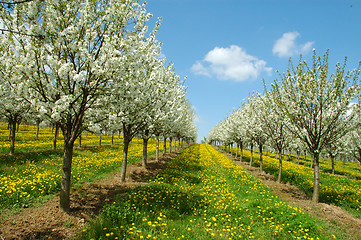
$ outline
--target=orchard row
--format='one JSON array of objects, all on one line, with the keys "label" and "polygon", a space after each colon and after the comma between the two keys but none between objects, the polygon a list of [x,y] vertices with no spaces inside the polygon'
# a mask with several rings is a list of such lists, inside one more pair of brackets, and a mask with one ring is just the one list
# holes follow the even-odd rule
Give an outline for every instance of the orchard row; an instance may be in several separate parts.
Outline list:
[{"label": "orchard row", "polygon": [[252,153],[254,147],[258,146],[260,157],[259,161],[260,170],[263,170],[263,152],[265,148],[277,153],[278,157],[278,181],[282,181],[283,167],[282,154],[286,151],[298,154],[311,155],[312,159],[311,165],[314,169],[313,188],[308,188],[313,194],[313,201],[319,202],[319,180],[325,176],[319,174],[320,155],[328,155],[332,163],[332,174],[335,170],[334,163],[336,157],[342,158],[346,161],[357,161],[361,163],[361,125],[360,98],[359,68],[352,71],[346,71],[345,64],[337,64],[334,73],[329,73],[328,60],[328,51],[322,56],[317,56],[315,50],[311,65],[301,59],[295,68],[290,60],[289,68],[286,73],[280,74],[280,78],[275,80],[269,91],[265,90],[263,94],[253,94],[243,103],[242,107],[229,114],[226,118],[211,130],[207,138],[208,142],[215,144],[230,145],[236,144],[242,150],[245,146],[249,147]]},{"label": "orchard row", "polygon": [[152,136],[167,138],[182,138],[191,141],[196,139],[196,129],[193,123],[194,115],[186,96],[186,90],[182,80],[174,71],[173,64],[165,65],[165,59],[161,59],[161,43],[155,38],[160,25],[160,21],[155,22],[153,28],[148,34],[148,29],[151,25],[152,13],[147,13],[145,4],[140,4],[137,0],[111,1],[106,0],[94,1],[77,0],[67,1],[50,0],[46,1],[34,0],[1,7],[0,17],[4,28],[0,35],[0,116],[9,123],[11,144],[10,153],[14,153],[15,143],[16,123],[32,121],[37,124],[53,125],[57,130],[61,128],[64,138],[64,153],[60,199],[62,209],[69,211],[69,195],[71,183],[73,145],[85,129],[100,135],[105,132],[121,132],[124,137],[122,180],[125,180],[129,144],[136,134],[148,139]]},{"label": "orchard row", "polygon": [[[0,163],[0,209],[5,208],[12,208],[27,207],[49,195],[59,193],[62,184],[60,184],[62,160],[60,152],[52,150],[52,135],[51,128],[41,128],[38,138],[35,138],[36,128],[33,126],[28,126],[20,125],[18,135],[17,133],[19,154],[11,156],[1,156]],[[109,135],[99,136],[89,133],[84,133],[80,147],[78,142],[73,159],[72,180],[73,185],[79,186],[85,182],[89,181],[114,170],[120,168],[123,152],[122,145],[123,139],[122,135],[113,137]],[[167,141],[162,144],[152,138],[144,149],[144,141],[138,138],[129,145],[129,163],[134,163],[151,155],[155,154],[157,159],[161,152],[171,152],[173,148],[179,146],[179,141],[178,143]],[[7,132],[5,124],[0,124],[0,140],[6,139]],[[0,153],[9,148],[0,142]]]}]

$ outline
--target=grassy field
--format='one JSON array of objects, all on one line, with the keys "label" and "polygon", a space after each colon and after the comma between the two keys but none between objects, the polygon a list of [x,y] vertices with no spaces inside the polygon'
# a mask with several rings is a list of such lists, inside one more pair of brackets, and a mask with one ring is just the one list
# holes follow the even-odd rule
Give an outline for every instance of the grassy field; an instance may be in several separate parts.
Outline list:
[{"label": "grassy field", "polygon": [[[119,196],[112,204],[106,205],[99,217],[83,230],[79,238],[85,239],[254,239],[347,239],[346,233],[341,229],[330,227],[323,221],[311,217],[297,208],[284,203],[259,181],[210,146],[194,144],[170,162],[165,171],[150,180],[149,184],[136,187]],[[60,188],[62,157],[62,138],[60,133],[57,151],[51,150],[53,135],[50,128],[41,128],[39,138],[35,137],[36,128],[32,126],[21,126],[17,134],[16,155],[8,156],[9,144],[6,127],[3,123],[0,127],[0,169],[0,209],[26,207],[48,196],[58,193]],[[122,151],[122,138],[116,135],[111,146],[111,136],[102,136],[102,147],[76,148],[74,152],[72,178],[72,184],[76,187],[87,181],[92,181],[121,167]],[[338,184],[340,188],[335,188],[331,185],[322,185],[323,200],[343,205],[359,214],[360,210],[358,181],[342,177],[345,182],[334,182],[334,175],[329,179],[321,175],[328,183]],[[285,162],[285,180],[297,182],[307,192],[312,187],[312,169],[289,162]],[[134,140],[130,146],[129,159],[130,164],[140,160],[142,153],[142,144],[140,140]],[[99,137],[88,133],[83,135],[82,145],[99,145]],[[276,168],[275,159],[268,157],[265,160],[265,168],[269,171]],[[155,141],[151,140],[148,146],[149,156],[155,153]],[[352,188],[349,184],[353,181],[357,182]],[[255,164],[257,164],[257,155],[255,155]],[[160,144],[161,152],[164,144]],[[245,152],[245,160],[249,156]]]},{"label": "grassy field", "polygon": [[[20,125],[19,130],[16,134],[15,149],[15,153],[19,153],[36,150],[38,151],[43,150],[48,150],[52,149],[53,140],[54,138],[55,130],[49,127],[41,127],[39,133],[38,138],[36,138],[36,126],[30,125]],[[8,138],[8,134],[7,123],[0,123],[0,153],[8,153],[10,149],[10,141]],[[95,135],[85,131],[82,135],[82,146],[88,146],[99,145],[99,137]],[[102,145],[110,145],[112,139],[111,135],[102,135]],[[57,141],[57,148],[62,149],[63,145],[63,137],[60,129],[59,134]],[[122,135],[115,135],[113,141],[114,144],[121,144],[123,141]],[[77,140],[74,145],[75,147],[79,145]]]},{"label": "grassy field", "polygon": [[[333,175],[324,171],[320,171],[320,201],[323,202],[339,206],[361,219],[361,181],[356,179],[340,175]],[[287,161],[283,161],[282,182],[289,182],[304,191],[307,195],[312,196],[313,188],[314,170],[308,166]],[[263,155],[263,170],[277,177],[278,175],[279,164],[278,160],[273,157]],[[356,163],[352,163],[348,169],[351,174],[356,175],[358,170],[354,168]],[[253,163],[255,166],[259,166],[259,155],[254,152],[253,159]],[[244,161],[250,161],[250,151],[244,151],[243,156]],[[323,158],[323,165],[326,160]]]},{"label": "grassy field", "polygon": [[[39,138],[35,138],[36,127],[32,126],[24,126],[20,125],[20,130],[17,134],[16,153],[13,157],[6,154],[0,155],[0,208],[8,208],[27,207],[45,196],[58,193],[60,189],[62,158],[62,137],[60,133],[58,147],[60,150],[55,151],[51,150],[53,135],[50,128],[44,128],[40,130]],[[121,142],[123,138],[116,137],[115,145],[110,145],[111,141],[111,136],[103,136],[102,140],[103,144],[102,147],[82,148],[76,148],[74,151],[72,171],[72,182],[73,186],[79,185],[85,181],[90,181],[116,169],[120,168],[122,160],[123,151]],[[142,155],[142,145],[141,141],[136,140],[131,143],[128,155],[128,163],[130,164],[140,160]],[[6,124],[0,125],[1,152],[8,153],[9,143],[7,136]],[[82,139],[82,146],[98,144],[99,140],[95,135],[89,133]],[[156,145],[154,140],[151,140],[148,145],[148,156],[155,154]],[[160,144],[160,150],[163,151],[163,144]]]},{"label": "grassy field", "polygon": [[[361,166],[359,162],[352,162],[337,160],[334,161],[335,167],[335,174],[342,175],[347,177],[351,179],[354,179],[361,180]],[[293,154],[284,154],[283,159],[294,163],[308,167],[310,167],[311,163],[311,157],[309,156],[300,156],[298,160],[297,155]],[[332,173],[332,168],[330,159],[326,158],[321,158],[319,159],[320,163],[319,166],[321,171],[328,173]],[[266,152],[267,155],[271,157],[276,158],[276,154],[272,153]],[[254,151],[257,152],[257,150]]]},{"label": "grassy field", "polygon": [[208,145],[202,145],[194,144],[170,162],[165,171],[155,177],[145,186],[136,187],[119,196],[117,200],[104,208],[99,218],[93,221],[88,228],[84,229],[80,239],[335,239],[346,239],[345,233],[341,230],[329,226],[325,223],[310,216],[299,209],[287,204],[271,193],[270,189],[249,174],[241,167],[234,164],[231,160]]}]

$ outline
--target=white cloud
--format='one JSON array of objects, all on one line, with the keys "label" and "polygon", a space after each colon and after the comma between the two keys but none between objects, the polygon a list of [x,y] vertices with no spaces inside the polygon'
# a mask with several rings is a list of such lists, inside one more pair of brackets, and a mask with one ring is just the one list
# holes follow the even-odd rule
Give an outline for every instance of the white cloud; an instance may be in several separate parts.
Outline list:
[{"label": "white cloud", "polygon": [[209,77],[213,75],[220,79],[225,80],[243,81],[251,79],[256,79],[262,72],[266,72],[266,73],[271,75],[272,69],[271,67],[266,67],[266,62],[248,54],[247,54],[245,50],[240,47],[236,45],[232,45],[227,48],[215,47],[214,49],[207,53],[204,59],[193,64],[192,69],[196,74],[207,76]]},{"label": "white cloud", "polygon": [[281,57],[290,57],[294,55],[308,52],[312,49],[312,45],[315,43],[310,41],[303,44],[297,44],[295,39],[301,35],[299,33],[295,31],[296,32],[288,32],[283,34],[281,38],[276,41],[273,47],[273,54],[278,56]]},{"label": "white cloud", "polygon": [[202,75],[210,77],[210,75],[209,70],[205,67],[203,65],[201,61],[197,61],[194,65],[193,63],[192,70],[197,74]]}]

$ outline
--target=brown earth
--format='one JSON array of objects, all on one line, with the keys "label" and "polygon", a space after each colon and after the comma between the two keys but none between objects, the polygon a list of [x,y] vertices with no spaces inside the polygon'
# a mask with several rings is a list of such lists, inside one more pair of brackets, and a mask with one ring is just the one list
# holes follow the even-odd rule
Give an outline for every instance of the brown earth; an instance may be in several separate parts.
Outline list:
[{"label": "brown earth", "polygon": [[295,186],[288,183],[278,183],[276,179],[273,175],[268,174],[264,172],[260,172],[258,168],[249,166],[249,162],[240,162],[238,158],[237,160],[232,156],[228,154],[226,155],[235,161],[235,163],[241,166],[255,177],[260,179],[263,183],[269,187],[275,195],[279,196],[281,200],[285,201],[287,204],[301,208],[305,212],[307,212],[317,218],[322,219],[328,222],[334,226],[339,227],[345,230],[349,237],[348,239],[361,240],[361,220],[341,208],[337,206],[331,205],[324,203],[316,203],[312,202],[311,198]]},{"label": "brown earth", "polygon": [[80,189],[74,189],[71,195],[71,209],[70,213],[66,213],[59,208],[59,196],[54,196],[44,203],[36,207],[25,208],[14,214],[12,213],[4,212],[0,215],[11,215],[8,217],[1,217],[0,228],[0,240],[17,239],[69,239],[73,238],[84,229],[89,220],[94,219],[102,209],[105,204],[113,201],[115,196],[137,185],[146,184],[151,177],[162,171],[170,160],[176,156],[176,153],[168,153],[163,156],[161,155],[157,162],[154,157],[148,159],[148,166],[145,170],[140,163],[127,166],[127,177],[124,183],[120,183],[120,172],[114,172],[109,174],[103,178],[90,183],[84,183]]}]

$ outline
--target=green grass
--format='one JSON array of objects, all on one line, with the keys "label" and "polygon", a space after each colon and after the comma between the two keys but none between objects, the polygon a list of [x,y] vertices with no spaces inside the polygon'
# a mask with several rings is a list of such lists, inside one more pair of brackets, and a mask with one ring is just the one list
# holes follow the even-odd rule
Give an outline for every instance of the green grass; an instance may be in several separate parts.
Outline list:
[{"label": "green grass", "polygon": [[[352,214],[357,218],[361,218],[361,180],[352,179],[342,176],[334,175],[320,171],[320,195],[319,200],[324,203],[333,204],[341,207]],[[313,192],[313,188],[314,170],[311,168],[303,165],[299,165],[288,161],[283,161],[282,182],[288,182],[296,186],[303,191],[309,196],[311,197]],[[274,158],[263,155],[263,170],[277,177],[279,169],[278,160]],[[253,165],[259,167],[259,154],[255,153],[253,155]],[[243,160],[249,162],[250,160],[250,152],[245,150],[244,149]]]},{"label": "green grass", "polygon": [[[43,197],[52,194],[58,193],[60,189],[62,159],[62,155],[61,151],[46,150],[42,151],[23,153],[12,156],[6,156],[0,157],[0,209],[9,208],[27,207],[38,201]],[[72,170],[72,183],[73,187],[79,187],[85,181],[91,181],[117,169],[120,169],[122,161],[122,147],[118,145],[106,146],[89,148],[77,149],[74,152]],[[132,164],[141,160],[142,148],[141,144],[131,144],[129,153],[128,164]],[[154,155],[154,151],[149,151],[148,156]]]},{"label": "green grass", "polygon": [[[334,161],[335,167],[335,174],[340,175],[346,176],[348,178],[352,179],[361,180],[361,166],[359,162],[352,162],[346,161],[336,160]],[[282,154],[282,158],[284,161],[288,161],[301,165],[308,167],[310,167],[311,163],[311,158],[312,157],[308,156],[307,157],[300,155],[299,161],[296,154],[290,154],[286,153],[288,154]],[[320,157],[319,162],[320,171],[327,173],[332,173],[332,167],[330,159],[326,158],[321,158]],[[269,156],[273,158],[276,158],[276,154],[268,152],[264,152],[264,154]],[[258,153],[258,149],[254,149],[254,153]]]},{"label": "green grass", "polygon": [[183,151],[181,155],[172,160],[163,172],[152,179],[148,185],[129,189],[126,193],[119,195],[116,201],[106,206],[100,216],[89,225],[81,234],[80,239],[253,239],[333,239],[348,239],[342,229],[336,229],[298,209],[283,202],[258,180],[254,179],[251,175],[244,171],[242,167],[235,165],[231,160],[208,145],[199,145],[195,144]]},{"label": "green grass", "polygon": [[[52,150],[53,133],[49,127],[41,128],[39,134],[38,138],[35,137],[36,127],[20,125],[19,131],[16,136],[16,150],[13,156],[8,155],[9,147],[7,124],[0,123],[0,209],[11,208],[27,207],[49,195],[58,193],[60,189],[62,162],[63,151],[62,146],[63,142],[61,132],[58,141],[58,150]],[[111,141],[111,136],[102,136],[102,147],[93,147],[99,143],[99,138],[93,134],[87,133],[83,133],[82,145],[87,146],[91,145],[92,147],[77,148],[77,142],[73,154],[72,175],[72,187],[78,187],[86,181],[92,181],[103,176],[108,173],[120,168],[122,161],[123,153],[122,136],[114,136],[114,145],[110,145]],[[141,160],[142,152],[143,148],[142,143],[139,139],[134,139],[130,145],[128,156],[128,164],[132,164]],[[155,140],[151,139],[148,144],[148,157],[155,155]],[[163,151],[163,144],[160,144],[160,151]]]}]

